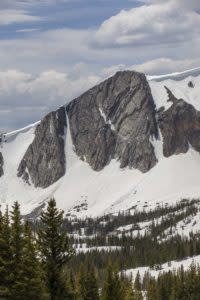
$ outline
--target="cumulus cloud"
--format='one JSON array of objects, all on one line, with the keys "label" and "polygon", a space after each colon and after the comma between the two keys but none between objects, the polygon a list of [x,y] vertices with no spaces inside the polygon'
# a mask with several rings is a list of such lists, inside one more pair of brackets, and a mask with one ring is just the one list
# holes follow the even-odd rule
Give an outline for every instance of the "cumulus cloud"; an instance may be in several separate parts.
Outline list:
[{"label": "cumulus cloud", "polygon": [[82,92],[99,82],[100,78],[96,76],[86,76],[73,79],[66,73],[62,73],[52,70],[46,71],[36,76],[14,70],[9,70],[0,72],[0,127],[7,130],[28,124],[35,121],[44,116],[44,114],[66,103],[71,100]]},{"label": "cumulus cloud", "polygon": [[[119,70],[132,69],[154,75],[180,71],[200,66],[199,56],[200,48],[200,16],[197,11],[200,7],[200,1],[190,0],[143,0],[142,6],[128,10],[124,10],[107,20],[97,29],[93,28],[82,30],[74,30],[67,28],[42,31],[26,27],[17,29],[18,36],[14,38],[0,39],[0,128],[9,129],[17,128],[36,121],[41,118],[48,112],[69,101],[100,81],[114,74]],[[51,4],[65,0],[0,0],[0,25],[15,23],[38,21],[38,17],[31,13],[31,6],[39,3]],[[3,14],[3,9],[8,15]],[[25,32],[27,34],[19,34]]]},{"label": "cumulus cloud", "polygon": [[186,39],[188,42],[199,38],[200,30],[200,16],[194,9],[200,7],[199,1],[169,0],[167,1],[148,1],[149,5],[143,5],[140,7],[134,8],[130,10],[123,10],[118,14],[105,21],[96,32],[92,40],[93,45],[105,48],[110,47],[157,45],[166,45],[171,43],[176,44],[185,43]]}]

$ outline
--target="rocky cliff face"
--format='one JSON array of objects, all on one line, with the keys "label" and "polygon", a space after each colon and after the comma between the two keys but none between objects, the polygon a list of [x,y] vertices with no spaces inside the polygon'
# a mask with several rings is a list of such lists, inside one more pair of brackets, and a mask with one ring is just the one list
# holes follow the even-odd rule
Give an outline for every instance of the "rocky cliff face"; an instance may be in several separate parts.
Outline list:
[{"label": "rocky cliff face", "polygon": [[18,176],[23,178],[28,183],[33,182],[35,186],[44,188],[54,183],[64,175],[65,169],[64,141],[63,137],[66,125],[66,112],[68,116],[71,135],[75,151],[80,158],[86,161],[94,170],[98,171],[102,169],[114,158],[120,161],[121,167],[135,168],[145,173],[156,164],[156,158],[153,147],[150,141],[152,136],[157,137],[157,129],[155,107],[148,82],[143,74],[131,71],[124,72],[119,72],[111,78],[96,86],[81,96],[74,100],[66,106],[66,111],[64,107],[47,115],[37,128],[35,132],[35,139],[28,149],[18,168]]},{"label": "rocky cliff face", "polygon": [[3,169],[3,164],[4,162],[3,157],[1,151],[0,153],[0,177],[4,174]]},{"label": "rocky cliff face", "polygon": [[143,172],[146,172],[156,164],[156,159],[153,147],[150,141],[151,136],[157,137],[157,127],[155,117],[155,108],[150,89],[147,81],[145,75],[136,72],[126,71],[124,72],[118,72],[114,77],[110,78],[73,101],[67,107],[67,111],[69,119],[71,134],[76,153],[82,159],[86,160],[93,169],[98,171],[104,168],[113,157],[119,160],[122,168],[127,167],[138,169]]},{"label": "rocky cliff face", "polygon": [[159,112],[158,122],[163,138],[163,152],[164,156],[168,157],[174,154],[186,153],[189,149],[190,145],[197,151],[200,152],[200,112],[198,111],[190,104],[181,99],[177,99],[170,90],[166,88],[169,97],[168,101],[172,102],[171,107],[165,111],[162,108]]},{"label": "rocky cliff face", "polygon": [[65,145],[65,132],[67,124],[66,123],[66,117],[65,108],[63,107],[58,110],[47,115],[36,128],[34,141],[29,147],[26,152],[23,159],[20,164],[18,170],[18,176],[21,177],[28,183],[32,182],[36,187],[40,187],[45,188],[49,186],[55,182],[62,177],[65,173],[65,155],[64,151]]}]

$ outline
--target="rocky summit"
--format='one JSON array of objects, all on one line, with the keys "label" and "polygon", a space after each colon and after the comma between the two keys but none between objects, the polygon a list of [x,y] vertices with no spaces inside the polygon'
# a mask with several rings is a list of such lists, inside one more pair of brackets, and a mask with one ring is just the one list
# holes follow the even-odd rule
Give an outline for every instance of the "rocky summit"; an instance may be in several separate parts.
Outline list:
[{"label": "rocky summit", "polygon": [[155,208],[156,203],[167,203],[187,197],[200,196],[198,177],[200,169],[200,106],[199,102],[200,84],[200,70],[186,72],[163,76],[148,77],[141,73],[133,71],[125,71],[117,73],[57,110],[50,113],[40,121],[25,128],[5,134],[5,140],[1,143],[0,162],[0,203],[5,204],[21,199],[22,207],[24,214],[29,214],[43,206],[50,197],[55,197],[59,206],[68,214],[82,216],[95,216],[129,209],[131,206],[142,210],[145,206],[150,209]]},{"label": "rocky summit", "polygon": [[157,129],[155,107],[149,86],[145,76],[146,75],[135,72],[127,71],[125,72],[118,72],[114,77],[110,78],[73,101],[67,106],[67,110],[73,143],[77,154],[81,159],[85,159],[92,168],[98,171],[102,169],[114,158],[118,159],[122,168],[126,167],[139,169],[141,172],[146,172],[156,164],[156,159],[153,147],[150,141],[151,137],[157,138]]}]

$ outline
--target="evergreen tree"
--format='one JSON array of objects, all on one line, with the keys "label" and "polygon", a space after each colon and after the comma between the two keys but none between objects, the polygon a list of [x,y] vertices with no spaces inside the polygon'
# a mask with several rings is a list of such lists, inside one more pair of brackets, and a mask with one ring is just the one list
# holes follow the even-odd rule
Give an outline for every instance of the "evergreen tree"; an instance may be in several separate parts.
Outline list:
[{"label": "evergreen tree", "polygon": [[66,288],[66,282],[65,277],[64,268],[69,260],[73,252],[70,247],[68,237],[66,233],[63,229],[63,212],[58,210],[56,207],[56,203],[54,199],[51,199],[48,204],[47,210],[42,212],[41,217],[41,227],[38,233],[38,242],[41,255],[46,275],[48,291],[49,291],[51,300],[62,300],[67,293]]},{"label": "evergreen tree", "polygon": [[111,300],[115,299],[116,300],[123,300],[124,298],[122,281],[120,279],[118,273],[113,267],[111,263],[109,263],[107,268],[106,277],[103,289],[102,296],[102,300]]},{"label": "evergreen tree", "polygon": [[24,229],[24,244],[23,253],[22,270],[23,282],[22,291],[23,297],[20,299],[25,300],[27,299],[32,300],[36,300],[34,299],[40,300],[45,299],[45,290],[43,276],[40,264],[37,258],[37,256],[34,242],[30,225],[27,220],[25,224]]},{"label": "evergreen tree", "polygon": [[22,293],[23,281],[22,267],[23,259],[23,248],[24,244],[23,237],[23,231],[21,218],[20,211],[20,207],[18,203],[19,202],[15,202],[11,214],[11,243],[12,257],[11,268],[12,266],[11,275],[12,287],[10,293],[10,299],[15,300],[21,300],[23,295]]},{"label": "evergreen tree", "polygon": [[98,300],[99,298],[98,287],[97,280],[94,268],[90,266],[87,267],[86,271],[85,273],[84,268],[82,265],[79,272],[78,280],[79,292],[79,299],[82,300]]},{"label": "evergreen tree", "polygon": [[7,246],[5,238],[5,226],[1,210],[0,212],[0,252],[0,299],[5,299],[6,296],[8,296],[8,286],[7,277],[9,273],[9,271],[7,268]]}]

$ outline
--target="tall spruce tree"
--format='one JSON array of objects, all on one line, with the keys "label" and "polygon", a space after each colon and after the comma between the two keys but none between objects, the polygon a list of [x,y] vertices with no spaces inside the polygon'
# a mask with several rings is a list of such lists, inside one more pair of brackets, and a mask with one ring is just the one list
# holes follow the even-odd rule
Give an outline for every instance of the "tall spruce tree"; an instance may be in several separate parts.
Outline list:
[{"label": "tall spruce tree", "polygon": [[20,207],[18,203],[19,202],[15,202],[11,214],[11,243],[12,257],[11,268],[12,266],[11,277],[12,285],[10,299],[15,300],[21,300],[23,295],[22,293],[23,281],[22,267],[23,259],[23,248],[24,244],[23,235],[23,230],[21,217],[20,212]]},{"label": "tall spruce tree", "polygon": [[106,277],[102,293],[102,300],[114,300],[112,299],[119,300],[124,300],[124,296],[123,285],[121,280],[116,269],[115,269],[111,263],[112,262],[109,262],[106,273]]},{"label": "tall spruce tree", "polygon": [[56,201],[53,199],[51,199],[48,204],[47,210],[42,212],[41,217],[41,227],[38,233],[38,243],[44,268],[46,275],[48,291],[49,291],[51,300],[60,300],[64,299],[67,294],[66,287],[66,282],[64,268],[69,260],[73,253],[73,252],[69,244],[69,240],[67,235],[63,228],[63,211],[59,211],[56,207]]},{"label": "tall spruce tree", "polygon": [[12,254],[10,241],[11,241],[10,227],[9,220],[8,208],[7,208],[4,216],[3,217],[0,211],[0,250],[1,248],[0,255],[0,299],[6,298],[7,299],[8,298],[10,294],[11,282],[11,270]]},{"label": "tall spruce tree", "polygon": [[94,268],[93,267],[89,265],[86,269],[86,271],[84,270],[84,266],[81,266],[79,273],[78,279],[79,295],[79,299],[82,300],[99,300],[99,296],[97,280]]},{"label": "tall spruce tree", "polygon": [[33,300],[38,299],[36,300],[41,300],[46,299],[47,295],[45,295],[44,277],[42,271],[39,261],[37,257],[34,241],[31,228],[29,222],[27,221],[24,226],[24,245],[23,249],[22,272],[23,281],[22,290],[22,300],[27,300],[25,299]]}]

